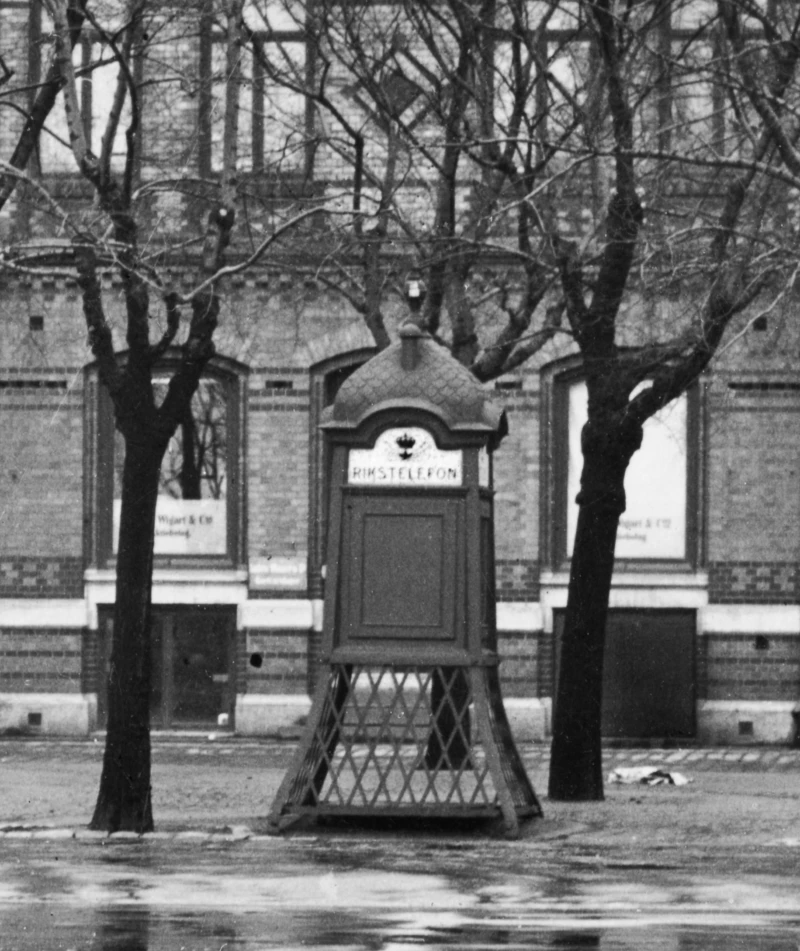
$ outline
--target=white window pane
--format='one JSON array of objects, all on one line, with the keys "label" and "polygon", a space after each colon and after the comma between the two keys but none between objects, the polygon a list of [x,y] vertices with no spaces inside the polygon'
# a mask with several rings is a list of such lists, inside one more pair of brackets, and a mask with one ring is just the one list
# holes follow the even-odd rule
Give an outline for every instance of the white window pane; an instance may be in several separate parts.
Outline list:
[{"label": "white window pane", "polygon": [[110,35],[117,34],[130,20],[130,13],[131,7],[130,0],[93,0],[91,7],[92,12],[100,27]]},{"label": "white window pane", "polygon": [[[573,41],[568,44],[552,46],[549,52],[550,59],[549,69],[558,84],[569,94],[580,94],[586,89],[591,69],[589,43]],[[550,90],[556,101],[564,100],[563,94],[559,92],[555,83],[550,83]]]},{"label": "white window pane", "polygon": [[244,7],[244,16],[245,22],[249,28],[258,31],[292,31],[302,29],[305,21],[305,4],[301,2],[292,2],[292,0],[246,0]]},{"label": "white window pane", "polygon": [[63,101],[63,97],[59,96],[54,107],[49,116],[39,141],[39,152],[42,171],[46,173],[65,172],[77,172],[78,169],[69,144],[69,135]]},{"label": "white window pane", "polygon": [[303,162],[305,135],[305,98],[302,94],[267,82],[265,89],[263,109],[264,131],[264,159],[266,167],[299,167]]},{"label": "white window pane", "polygon": [[[154,551],[155,555],[197,555],[224,554],[227,549],[227,399],[224,386],[214,379],[202,379],[192,400],[190,416],[179,426],[168,447],[161,467],[155,529]],[[117,552],[121,498],[122,467],[124,462],[124,440],[115,430],[114,458],[113,551]],[[160,403],[166,395],[168,383],[167,379],[155,379],[154,386],[156,402]]]},{"label": "white window pane", "polygon": [[548,26],[551,30],[575,30],[582,24],[581,9],[581,3],[576,0],[561,0],[551,13],[552,3],[541,0],[532,5],[534,14],[531,18],[534,23],[546,17]]},{"label": "white window pane", "polygon": [[[69,132],[64,104],[64,94],[61,90],[45,124],[39,143],[39,152],[42,171],[46,173],[67,172],[78,172],[77,166],[69,142]],[[73,50],[72,61],[75,69],[79,70],[82,64],[83,48],[79,43]],[[43,35],[52,30],[52,25],[43,9]],[[81,102],[83,79],[79,77],[76,80],[76,89],[79,106]]]},{"label": "white window pane", "polygon": [[[239,102],[239,167],[244,170],[253,169],[254,137],[261,129],[260,149],[266,169],[296,169],[302,167],[304,156],[306,104],[304,94],[293,87],[302,87],[305,76],[305,45],[301,43],[265,43],[263,56],[267,66],[259,66],[261,77],[259,84],[254,79],[254,65],[250,51],[243,51],[241,60],[242,80]],[[214,43],[212,54],[212,91],[211,114],[212,168],[221,168],[225,114],[226,65],[224,44]]]},{"label": "white window pane", "polygon": [[676,138],[703,149],[714,143],[714,111],[716,107],[712,69],[715,58],[711,43],[696,41],[688,47],[678,41],[672,45],[675,62],[671,84],[673,120]]},{"label": "white window pane", "polygon": [[[118,81],[119,69],[116,63],[108,63],[92,71],[85,81],[90,82],[92,100],[91,147],[94,154],[99,156],[102,146],[102,139],[112,108]],[[127,93],[116,132],[112,152],[112,168],[119,169],[124,167],[126,148],[125,132],[130,122],[130,98]],[[108,58],[109,51],[104,51],[106,55],[101,58]],[[102,55],[99,49],[97,55]]]},{"label": "white window pane", "polygon": [[[226,100],[226,88],[229,80],[225,46],[223,42],[215,42],[212,48],[211,113],[210,117],[211,137],[211,155],[212,167],[216,169],[221,167],[223,155]],[[238,124],[238,163],[243,168],[249,168],[252,161],[252,122],[253,104],[252,59],[247,51],[241,50],[239,64],[241,75],[241,84],[239,96]]]},{"label": "white window pane", "polygon": [[[645,423],[642,447],[634,454],[625,476],[626,510],[621,517],[615,552],[617,559],[682,559],[686,550],[687,474],[687,398],[685,393]],[[568,418],[569,455],[567,489],[567,554],[571,556],[577,526],[578,508],[575,499],[579,491],[583,459],[581,448],[581,430],[587,419],[587,387],[583,381],[570,386]]]},{"label": "white window pane", "polygon": [[673,5],[672,22],[674,29],[696,30],[711,23],[717,17],[717,0],[679,0]]}]

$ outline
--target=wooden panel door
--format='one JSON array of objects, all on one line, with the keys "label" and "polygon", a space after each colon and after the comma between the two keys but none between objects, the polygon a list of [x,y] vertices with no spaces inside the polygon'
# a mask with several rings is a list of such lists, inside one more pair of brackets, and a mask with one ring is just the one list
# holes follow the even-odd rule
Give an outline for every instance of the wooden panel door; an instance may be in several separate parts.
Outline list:
[{"label": "wooden panel door", "polygon": [[173,613],[170,628],[171,645],[169,661],[170,684],[169,699],[169,723],[175,727],[196,725],[203,727],[217,725],[220,713],[230,716],[232,711],[231,636],[230,623],[233,619],[229,611],[195,609]]},{"label": "wooden panel door", "polygon": [[[227,714],[228,726],[232,727],[235,704],[235,608],[213,606],[209,607],[159,607],[154,607],[151,635],[151,673],[150,718],[152,730],[169,729],[207,728],[219,726],[219,714]],[[113,629],[113,609],[101,609],[98,651],[98,726],[105,729],[107,718],[108,671]]]}]

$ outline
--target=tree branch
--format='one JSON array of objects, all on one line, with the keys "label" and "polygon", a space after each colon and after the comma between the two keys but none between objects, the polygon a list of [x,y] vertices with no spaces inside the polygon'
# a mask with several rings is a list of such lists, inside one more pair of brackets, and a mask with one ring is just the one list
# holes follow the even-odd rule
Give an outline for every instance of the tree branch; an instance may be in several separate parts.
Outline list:
[{"label": "tree branch", "polygon": [[97,275],[98,262],[92,235],[78,235],[73,241],[72,246],[74,251],[78,285],[81,290],[84,314],[88,330],[88,341],[93,354],[98,362],[100,378],[113,397],[119,394],[121,387],[121,375],[115,355],[112,334],[104,312],[100,282]]},{"label": "tree branch", "polygon": [[169,292],[164,297],[167,319],[167,326],[159,342],[151,347],[150,352],[151,363],[155,364],[171,346],[177,334],[180,323],[180,312],[178,304],[178,296],[173,292]]},{"label": "tree branch", "polygon": [[635,185],[635,170],[632,156],[633,142],[633,121],[626,97],[616,33],[617,28],[609,0],[593,0],[589,5],[598,30],[598,41],[606,72],[609,110],[611,115],[614,144],[615,188],[609,203],[606,241],[589,315],[581,331],[581,345],[592,349],[593,355],[610,354],[614,346],[614,324],[621,300],[626,287],[643,214]]},{"label": "tree branch", "polygon": [[[34,102],[8,164],[15,169],[22,170],[26,168],[31,156],[37,147],[44,124],[51,112],[62,85],[62,76],[58,56],[55,51],[44,82],[37,92]],[[83,26],[88,0],[71,0],[67,12],[68,29],[66,35],[70,52],[79,40]],[[0,177],[0,210],[4,207],[12,194],[19,179],[6,173]]]}]

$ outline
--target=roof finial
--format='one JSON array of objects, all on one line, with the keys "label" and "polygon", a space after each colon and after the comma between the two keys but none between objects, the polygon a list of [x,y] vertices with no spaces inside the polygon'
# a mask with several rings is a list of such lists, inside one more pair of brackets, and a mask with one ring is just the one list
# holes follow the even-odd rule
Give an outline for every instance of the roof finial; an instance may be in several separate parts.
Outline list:
[{"label": "roof finial", "polygon": [[401,368],[407,372],[414,370],[419,363],[421,358],[421,352],[420,341],[425,335],[423,331],[414,323],[408,321],[400,328],[399,335],[401,339]]}]

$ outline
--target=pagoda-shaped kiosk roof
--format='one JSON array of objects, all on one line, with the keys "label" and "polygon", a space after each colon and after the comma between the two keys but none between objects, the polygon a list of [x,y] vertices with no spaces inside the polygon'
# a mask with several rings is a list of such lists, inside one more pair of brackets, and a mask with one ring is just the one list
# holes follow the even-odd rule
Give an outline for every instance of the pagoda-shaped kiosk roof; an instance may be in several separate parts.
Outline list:
[{"label": "pagoda-shaped kiosk roof", "polygon": [[323,414],[322,427],[327,430],[355,430],[376,414],[418,410],[435,415],[452,433],[493,433],[498,440],[505,434],[505,413],[492,403],[487,392],[470,371],[456,360],[447,350],[414,324],[406,324],[399,330],[399,339],[366,362],[344,382],[334,402]]}]

